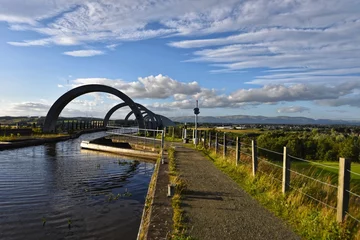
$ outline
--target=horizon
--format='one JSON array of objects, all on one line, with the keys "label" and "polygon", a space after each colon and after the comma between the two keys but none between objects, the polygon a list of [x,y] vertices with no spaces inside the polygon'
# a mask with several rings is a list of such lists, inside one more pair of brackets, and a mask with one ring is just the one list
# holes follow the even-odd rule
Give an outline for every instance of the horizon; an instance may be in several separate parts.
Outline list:
[{"label": "horizon", "polygon": [[[157,114],[173,117],[192,116],[195,100],[199,99],[200,116],[230,116],[239,115],[273,117],[304,117],[308,118],[350,121],[360,121],[358,114],[360,103],[360,49],[357,45],[360,40],[360,2],[356,0],[339,1],[333,0],[309,1],[279,0],[275,3],[264,0],[228,1],[203,0],[195,2],[187,0],[181,2],[171,1],[127,1],[79,0],[69,1],[57,0],[49,2],[45,0],[28,2],[25,7],[21,0],[3,0],[0,4],[0,51],[3,56],[0,60],[0,116],[45,116],[53,103],[63,94],[73,88],[87,84],[103,84],[116,88]],[[90,93],[73,100],[61,113],[62,117],[86,117],[103,118],[109,109],[120,102],[118,98],[105,93]],[[112,119],[124,117],[130,109],[126,107],[114,113]]]}]

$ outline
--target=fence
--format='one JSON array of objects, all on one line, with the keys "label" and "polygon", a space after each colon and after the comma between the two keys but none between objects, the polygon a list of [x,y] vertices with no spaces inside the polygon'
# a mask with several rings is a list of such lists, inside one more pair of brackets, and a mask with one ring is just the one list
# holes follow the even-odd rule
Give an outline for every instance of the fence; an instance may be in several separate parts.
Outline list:
[{"label": "fence", "polygon": [[[257,146],[256,140],[249,142],[241,142],[238,137],[234,139],[230,138],[224,133],[213,133],[205,131],[198,131],[197,135],[199,139],[198,144],[209,150],[214,150],[217,155],[222,155],[223,158],[234,162],[235,165],[243,164],[251,168],[252,175],[265,174],[270,177],[281,186],[281,191],[285,194],[290,191],[296,191],[306,197],[332,210],[336,211],[336,218],[338,222],[343,222],[347,216],[360,223],[360,219],[353,214],[350,214],[351,210],[356,211],[356,215],[360,216],[358,207],[360,202],[360,195],[350,188],[351,176],[360,176],[360,174],[351,171],[351,160],[343,158],[339,158],[339,167],[331,166],[317,162],[307,160],[293,156],[287,153],[286,147],[283,148],[283,152],[277,152]],[[328,169],[338,173],[338,179],[334,178],[335,172],[332,178],[329,174],[324,175],[321,169],[319,173],[319,168]],[[272,159],[277,159],[277,161],[269,160],[270,154]],[[300,163],[308,164],[302,168]]]},{"label": "fence", "polygon": [[[142,146],[143,148],[150,147],[154,150],[158,149],[161,155],[162,163],[164,160],[163,156],[164,152],[164,130],[142,129],[135,127],[125,127],[107,126],[107,131],[106,133],[113,136],[112,138],[116,140],[116,141],[132,143],[138,146]],[[159,140],[158,135],[161,135]]]}]

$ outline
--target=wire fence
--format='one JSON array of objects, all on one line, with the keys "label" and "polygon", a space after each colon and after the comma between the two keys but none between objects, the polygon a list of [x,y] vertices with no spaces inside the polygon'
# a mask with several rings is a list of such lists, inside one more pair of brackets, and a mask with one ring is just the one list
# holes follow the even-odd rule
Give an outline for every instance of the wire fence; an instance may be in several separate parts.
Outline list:
[{"label": "wire fence", "polygon": [[[297,168],[293,169],[292,167],[286,169],[291,175],[291,179],[288,185],[292,190],[306,197],[311,201],[315,201],[321,205],[333,210],[338,209],[333,205],[336,205],[337,200],[336,196],[339,188],[330,177],[327,177],[320,172],[313,171],[312,167],[317,166],[322,168],[320,169],[327,169],[339,171],[339,167],[332,166],[317,162],[308,160],[287,154],[284,157],[284,153],[279,152],[259,146],[239,141],[239,150],[236,146],[237,143],[235,139],[229,139],[226,135],[225,142],[223,135],[212,133],[210,137],[206,134],[207,138],[198,139],[202,141],[206,140],[206,145],[203,146],[209,150],[217,148],[217,154],[229,158],[239,156],[237,163],[241,163],[246,165],[252,167],[254,159],[253,150],[256,154],[257,164],[260,164],[256,171],[260,173],[268,176],[276,182],[284,184],[282,175],[284,174],[284,168],[283,164],[286,158],[289,161],[293,160],[308,163],[311,167],[307,168],[302,165],[302,168]],[[357,213],[352,215],[346,210],[346,215],[358,222],[359,222],[360,213],[357,208],[353,211]],[[351,203],[353,203],[355,198],[360,201],[360,195],[350,190],[345,190],[351,197]],[[349,173],[359,177],[360,174],[353,171],[348,170]],[[314,187],[318,185],[311,185],[311,182],[319,184],[319,187]]]}]

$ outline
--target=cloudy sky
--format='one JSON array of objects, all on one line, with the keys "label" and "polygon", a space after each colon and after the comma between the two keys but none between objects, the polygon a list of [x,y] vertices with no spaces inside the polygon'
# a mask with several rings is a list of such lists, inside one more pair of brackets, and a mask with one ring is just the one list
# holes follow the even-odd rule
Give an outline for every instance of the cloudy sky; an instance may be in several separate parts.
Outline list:
[{"label": "cloudy sky", "polygon": [[[45,115],[53,102],[68,90],[84,84],[98,83],[115,87],[155,112],[170,116],[192,115],[195,100],[199,99],[201,115],[233,115],[237,114],[275,116],[301,116],[317,118],[360,120],[360,0],[196,0],[44,0],[0,0],[0,115]],[[107,94],[93,93],[77,98],[63,110],[62,116],[90,116],[103,117],[111,107],[123,101]],[[130,109],[122,109],[114,117],[121,117]]]}]

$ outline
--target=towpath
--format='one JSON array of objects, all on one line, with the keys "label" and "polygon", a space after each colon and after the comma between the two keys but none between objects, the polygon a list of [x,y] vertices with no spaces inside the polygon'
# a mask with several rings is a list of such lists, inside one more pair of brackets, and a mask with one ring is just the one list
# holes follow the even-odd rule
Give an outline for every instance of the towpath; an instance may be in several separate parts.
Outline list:
[{"label": "towpath", "polygon": [[188,218],[188,223],[190,235],[197,239],[215,240],[220,239],[234,240],[245,239],[255,240],[260,239],[284,239],[288,240],[295,239],[301,239],[295,233],[278,218],[262,206],[237,185],[237,184],[215,167],[213,163],[205,158],[201,153],[195,150],[186,148],[180,144],[176,144],[176,157],[178,165],[178,170],[187,183],[187,190],[182,194],[184,197],[183,204],[183,208]]}]

